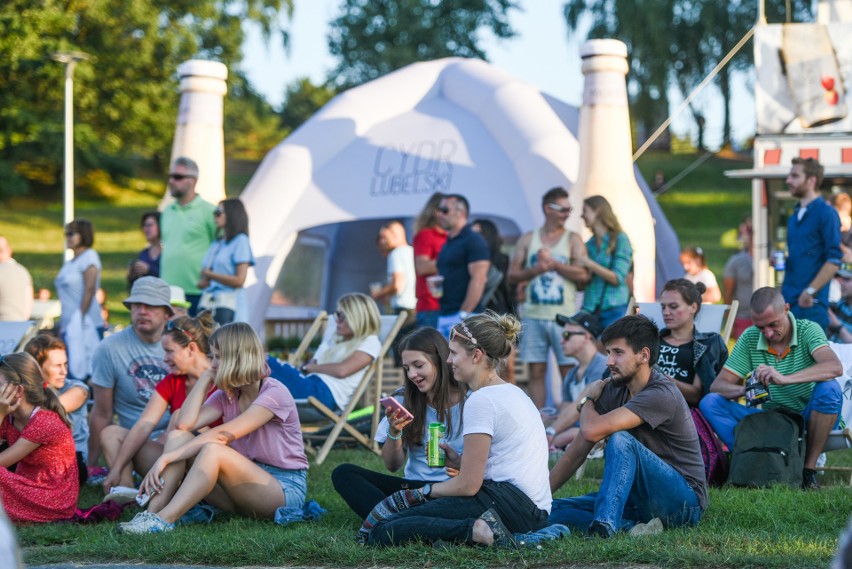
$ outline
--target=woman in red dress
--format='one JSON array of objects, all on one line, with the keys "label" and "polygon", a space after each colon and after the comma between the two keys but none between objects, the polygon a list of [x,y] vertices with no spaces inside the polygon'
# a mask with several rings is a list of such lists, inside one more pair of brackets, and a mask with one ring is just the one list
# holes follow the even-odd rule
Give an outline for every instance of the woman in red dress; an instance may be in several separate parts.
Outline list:
[{"label": "woman in red dress", "polygon": [[[70,423],[58,398],[48,386],[35,359],[26,352],[0,356],[0,438],[10,446],[0,454],[0,497],[10,519],[14,522],[47,522],[69,519],[74,514],[79,492],[77,467],[74,443]],[[14,473],[8,470],[11,465],[17,465]]]}]

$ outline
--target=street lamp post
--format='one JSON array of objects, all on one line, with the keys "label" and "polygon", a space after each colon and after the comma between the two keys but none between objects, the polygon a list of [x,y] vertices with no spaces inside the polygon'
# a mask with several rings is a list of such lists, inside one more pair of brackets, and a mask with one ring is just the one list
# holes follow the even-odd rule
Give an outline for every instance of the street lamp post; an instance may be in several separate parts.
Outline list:
[{"label": "street lamp post", "polygon": [[[73,142],[73,74],[77,62],[90,59],[90,56],[82,52],[72,51],[55,52],[50,56],[56,61],[65,64],[65,94],[64,99],[65,103],[64,150],[64,191],[63,195],[64,207],[64,226],[74,219],[74,187],[73,183],[74,167]],[[74,253],[69,249],[65,249],[65,259],[69,260]]]}]

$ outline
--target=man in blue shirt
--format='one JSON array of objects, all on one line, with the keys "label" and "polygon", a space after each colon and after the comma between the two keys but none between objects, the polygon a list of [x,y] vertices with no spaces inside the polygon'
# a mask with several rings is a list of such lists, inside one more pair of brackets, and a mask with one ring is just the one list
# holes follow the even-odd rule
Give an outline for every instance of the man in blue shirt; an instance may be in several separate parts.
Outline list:
[{"label": "man in blue shirt", "polygon": [[812,320],[827,330],[829,325],[828,306],[828,284],[836,272],[842,260],[842,253],[840,249],[840,223],[838,213],[823,200],[819,192],[824,170],[818,161],[812,158],[803,159],[797,157],[792,160],[792,167],[786,182],[792,196],[800,200],[788,220],[787,237],[788,255],[782,293],[795,318]]},{"label": "man in blue shirt", "polygon": [[491,257],[488,247],[482,236],[472,230],[468,223],[469,205],[466,197],[456,194],[443,197],[437,210],[439,224],[447,231],[447,240],[437,259],[437,271],[443,278],[443,293],[439,300],[440,306],[439,311],[438,330],[446,336],[452,327],[472,313],[481,310],[480,302],[484,291]]}]

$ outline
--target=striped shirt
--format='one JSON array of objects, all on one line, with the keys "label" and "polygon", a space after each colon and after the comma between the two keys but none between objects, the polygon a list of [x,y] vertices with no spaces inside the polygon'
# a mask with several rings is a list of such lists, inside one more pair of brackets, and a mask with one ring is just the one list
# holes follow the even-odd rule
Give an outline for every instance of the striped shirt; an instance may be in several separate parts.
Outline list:
[{"label": "striped shirt", "polygon": [[[828,341],[821,326],[809,320],[796,320],[792,313],[788,312],[791,328],[791,340],[788,349],[780,355],[770,350],[768,342],[763,334],[754,325],[746,329],[737,341],[723,368],[742,379],[760,365],[767,365],[776,368],[782,375],[788,375],[810,367],[816,363],[813,354],[817,349],[828,346]],[[769,385],[771,401],[764,404],[762,408],[769,409],[783,406],[801,414],[809,401],[816,383],[810,382],[790,385]]]},{"label": "striped shirt", "polygon": [[601,265],[615,272],[618,278],[618,285],[609,284],[599,276],[593,274],[591,280],[586,286],[584,296],[583,310],[592,313],[599,309],[603,310],[628,304],[629,292],[626,279],[632,263],[632,247],[626,234],[620,232],[616,239],[616,246],[614,251],[611,255],[608,250],[610,238],[608,233],[603,236],[600,247],[596,244],[596,240],[594,236],[586,242],[589,258]]}]

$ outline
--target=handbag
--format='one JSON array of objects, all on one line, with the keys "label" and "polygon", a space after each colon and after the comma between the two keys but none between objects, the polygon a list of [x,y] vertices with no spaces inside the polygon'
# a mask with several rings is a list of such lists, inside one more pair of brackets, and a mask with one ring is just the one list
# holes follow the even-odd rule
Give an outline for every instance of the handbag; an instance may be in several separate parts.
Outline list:
[{"label": "handbag", "polygon": [[232,291],[218,290],[213,292],[207,291],[203,292],[199,300],[198,306],[203,309],[214,311],[217,309],[226,309],[236,311],[237,303],[237,291]]}]

